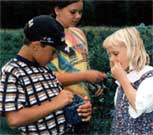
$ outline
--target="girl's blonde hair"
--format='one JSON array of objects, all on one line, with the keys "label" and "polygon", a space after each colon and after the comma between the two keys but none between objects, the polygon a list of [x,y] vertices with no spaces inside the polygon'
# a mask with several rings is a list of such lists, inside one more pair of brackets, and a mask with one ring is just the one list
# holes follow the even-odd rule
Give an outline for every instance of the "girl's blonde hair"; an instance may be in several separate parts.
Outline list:
[{"label": "girl's blonde hair", "polygon": [[127,49],[127,54],[129,61],[129,66],[127,71],[135,70],[139,71],[140,70],[147,64],[149,64],[149,57],[145,49],[143,42],[143,40],[141,39],[139,31],[134,27],[128,27],[119,30],[115,32],[106,38],[103,43],[104,48],[111,47],[115,47],[121,45],[125,45],[125,46]]}]

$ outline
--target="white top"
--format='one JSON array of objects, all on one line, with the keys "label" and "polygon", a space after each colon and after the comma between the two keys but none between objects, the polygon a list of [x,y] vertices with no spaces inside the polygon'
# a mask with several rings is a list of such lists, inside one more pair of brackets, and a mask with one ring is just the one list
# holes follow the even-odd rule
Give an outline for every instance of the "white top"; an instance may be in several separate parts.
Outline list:
[{"label": "white top", "polygon": [[[133,118],[138,118],[141,114],[145,113],[149,113],[153,111],[153,77],[149,77],[142,81],[137,90],[136,95],[136,101],[135,106],[136,104],[136,109],[137,111],[134,110],[130,104],[129,105],[129,115]],[[140,79],[143,74],[151,70],[153,70],[153,67],[148,65],[144,67],[141,71],[137,72],[138,71],[133,71],[128,74],[127,75],[128,78],[131,83],[132,83]],[[118,87],[115,94],[115,96],[114,101],[115,99],[115,105],[116,103],[117,95],[118,91]],[[117,80],[116,82],[119,87],[120,85],[118,81]]]}]

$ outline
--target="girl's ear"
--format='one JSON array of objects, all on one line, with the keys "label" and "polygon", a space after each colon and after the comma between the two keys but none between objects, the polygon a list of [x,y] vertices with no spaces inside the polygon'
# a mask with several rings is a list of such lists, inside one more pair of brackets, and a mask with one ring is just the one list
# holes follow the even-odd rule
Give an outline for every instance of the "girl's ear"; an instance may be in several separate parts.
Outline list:
[{"label": "girl's ear", "polygon": [[60,8],[56,6],[54,9],[56,16],[60,15],[59,14]]}]

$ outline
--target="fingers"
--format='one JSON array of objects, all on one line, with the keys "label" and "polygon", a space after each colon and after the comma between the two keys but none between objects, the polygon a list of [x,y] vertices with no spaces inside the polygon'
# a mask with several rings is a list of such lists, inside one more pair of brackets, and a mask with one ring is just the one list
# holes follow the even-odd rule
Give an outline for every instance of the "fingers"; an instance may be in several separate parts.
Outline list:
[{"label": "fingers", "polygon": [[87,114],[91,112],[92,112],[92,106],[90,102],[88,102],[90,101],[86,102],[78,107],[77,111],[79,114],[83,113],[87,113]]},{"label": "fingers", "polygon": [[[97,83],[105,79],[106,78],[107,78],[106,74],[98,71],[95,71],[92,75],[93,79],[93,83],[96,82]],[[94,81],[94,79],[95,79],[95,80]]]},{"label": "fingers", "polygon": [[116,69],[117,68],[121,68],[121,64],[117,61],[114,61],[113,66],[112,68]]},{"label": "fingers", "polygon": [[77,108],[78,115],[82,117],[86,117],[92,114],[92,110],[90,109],[84,109],[80,111],[79,109],[79,112]]},{"label": "fingers", "polygon": [[90,101],[89,97],[88,96],[84,96],[84,98],[83,98],[85,102]]},{"label": "fingers", "polygon": [[92,116],[87,116],[89,117],[82,118],[83,123],[84,122],[86,122],[90,121],[91,117]]},{"label": "fingers", "polygon": [[107,77],[106,74],[96,70],[89,70],[85,72],[85,80],[91,82],[92,83],[99,82],[103,80]]},{"label": "fingers", "polygon": [[105,79],[106,77],[107,79],[107,75],[104,73],[100,72],[101,74],[101,78]]},{"label": "fingers", "polygon": [[84,98],[84,104],[80,105],[77,110],[78,115],[81,117],[82,121],[89,121],[91,119],[92,111],[92,106],[90,102],[90,100],[88,96],[84,96],[83,100]]},{"label": "fingers", "polygon": [[[98,71],[96,72],[95,73],[95,82],[97,82],[97,83],[105,79],[106,78],[107,78],[106,74],[104,73],[102,73]],[[94,77],[94,76],[93,75],[93,77]]]},{"label": "fingers", "polygon": [[62,98],[63,102],[65,102],[67,104],[74,102],[73,101],[73,96],[72,92],[66,90],[62,90],[59,95],[58,98],[59,96],[59,100],[61,100]]},{"label": "fingers", "polygon": [[96,92],[95,94],[97,97],[102,95],[103,93],[103,89],[101,88],[99,88]]},{"label": "fingers", "polygon": [[[91,118],[92,114],[92,110],[90,109],[83,109],[79,111],[78,114],[82,119],[82,121],[89,121]],[[77,111],[78,111],[78,110],[77,109]]]}]

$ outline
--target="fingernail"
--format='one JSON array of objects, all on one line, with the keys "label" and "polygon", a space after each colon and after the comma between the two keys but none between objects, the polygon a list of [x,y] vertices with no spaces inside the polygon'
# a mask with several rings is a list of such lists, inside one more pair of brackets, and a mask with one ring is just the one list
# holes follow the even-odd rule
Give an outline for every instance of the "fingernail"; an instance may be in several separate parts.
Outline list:
[{"label": "fingernail", "polygon": [[86,120],[82,119],[83,122]]}]

